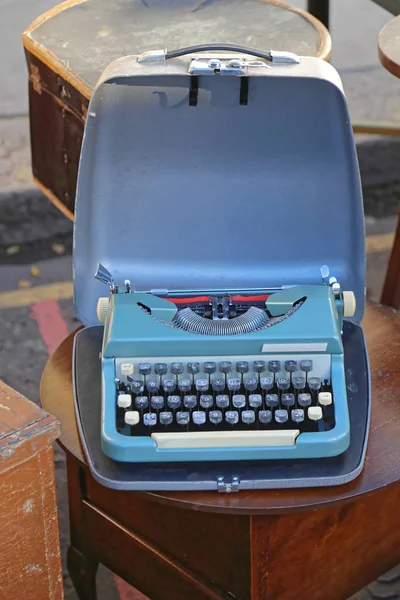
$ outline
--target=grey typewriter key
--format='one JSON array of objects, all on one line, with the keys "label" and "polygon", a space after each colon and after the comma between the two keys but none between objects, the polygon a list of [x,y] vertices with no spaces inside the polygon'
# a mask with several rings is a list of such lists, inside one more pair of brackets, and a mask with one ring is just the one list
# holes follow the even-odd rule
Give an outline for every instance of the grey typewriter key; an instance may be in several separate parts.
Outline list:
[{"label": "grey typewriter key", "polygon": [[233,425],[237,424],[239,419],[239,415],[237,411],[227,411],[225,414],[225,419],[228,424]]},{"label": "grey typewriter key", "polygon": [[151,407],[156,410],[160,410],[164,408],[164,397],[162,396],[153,396],[150,401],[151,403]]},{"label": "grey typewriter key", "polygon": [[246,399],[245,395],[233,395],[232,400],[233,406],[236,408],[244,408],[246,404]]},{"label": "grey typewriter key", "polygon": [[148,380],[146,383],[147,391],[148,391],[150,395],[155,393],[158,392],[158,391],[160,387],[160,382],[157,380]]},{"label": "grey typewriter key", "polygon": [[195,382],[195,386],[197,391],[200,392],[204,392],[208,391],[209,387],[209,380],[207,379],[197,379]]},{"label": "grey typewriter key", "polygon": [[220,372],[226,374],[232,371],[232,365],[231,361],[223,361],[219,363],[219,368]]},{"label": "grey typewriter key", "polygon": [[143,375],[147,375],[151,373],[151,363],[141,363],[138,365],[139,373]]},{"label": "grey typewriter key", "polygon": [[292,373],[296,372],[298,370],[297,361],[293,360],[289,360],[285,361],[285,371]]},{"label": "grey typewriter key", "polygon": [[182,379],[178,381],[178,386],[179,390],[183,393],[189,392],[191,389],[191,381],[188,379]]},{"label": "grey typewriter key", "polygon": [[244,410],[241,414],[241,419],[244,424],[251,424],[255,422],[255,412],[252,410]]},{"label": "grey typewriter key", "polygon": [[249,396],[249,406],[252,408],[257,408],[261,407],[262,403],[262,398],[261,394],[252,394],[250,395]]},{"label": "grey typewriter key", "polygon": [[253,371],[257,373],[261,373],[265,371],[266,365],[265,361],[261,360],[255,360],[257,361],[253,361]]},{"label": "grey typewriter key", "polygon": [[297,389],[303,389],[305,386],[306,380],[305,382],[305,377],[300,376],[296,376],[292,378],[292,383],[294,388]]},{"label": "grey typewriter key", "polygon": [[207,409],[212,408],[212,407],[214,403],[214,399],[212,395],[201,395],[200,398],[200,406],[205,409]]},{"label": "grey typewriter key", "polygon": [[290,382],[289,378],[285,377],[280,377],[277,379],[277,383],[278,389],[283,390],[287,390],[290,386]]},{"label": "grey typewriter key", "polygon": [[176,414],[176,421],[178,425],[188,425],[190,420],[190,413],[186,411],[178,411]]},{"label": "grey typewriter key", "polygon": [[143,416],[143,422],[145,426],[147,426],[151,427],[156,425],[157,423],[157,417],[156,413],[145,413]]},{"label": "grey typewriter key", "polygon": [[135,380],[131,382],[131,389],[133,393],[138,395],[144,391],[144,385],[143,381],[139,381]]},{"label": "grey typewriter key", "polygon": [[222,421],[222,412],[219,410],[213,410],[208,413],[210,423],[217,425],[221,423]]},{"label": "grey typewriter key", "polygon": [[273,373],[275,373],[279,372],[281,368],[281,364],[280,361],[274,360],[268,362],[268,370]]},{"label": "grey typewriter key", "polygon": [[203,367],[204,372],[208,374],[212,374],[216,372],[216,363],[214,362],[204,362]]},{"label": "grey typewriter key", "polygon": [[247,373],[249,370],[249,363],[246,361],[240,361],[236,362],[236,371],[241,374]]},{"label": "grey typewriter key", "polygon": [[304,421],[304,410],[302,409],[293,409],[291,412],[291,418],[293,422],[299,423]]},{"label": "grey typewriter key", "polygon": [[162,382],[163,388],[166,393],[170,393],[174,391],[176,387],[176,381],[173,379],[164,379]]},{"label": "grey typewriter key", "polygon": [[185,395],[184,398],[183,403],[185,407],[189,409],[193,409],[197,404],[197,397],[194,395]]},{"label": "grey typewriter key", "polygon": [[227,395],[217,395],[216,399],[216,403],[217,407],[222,409],[230,407],[229,406],[229,396]]},{"label": "grey typewriter key", "polygon": [[256,390],[258,385],[258,381],[257,378],[251,377],[245,377],[243,381],[245,389],[248,391],[252,391]]},{"label": "grey typewriter key", "polygon": [[206,413],[203,411],[194,411],[192,414],[192,419],[194,424],[198,425],[202,425],[205,423],[206,419]]},{"label": "grey typewriter key", "polygon": [[287,422],[288,418],[288,411],[283,409],[280,409],[275,411],[275,421],[278,423],[283,423]]},{"label": "grey typewriter key", "polygon": [[269,376],[267,377],[261,377],[260,380],[261,389],[268,390],[272,388],[274,384],[274,380],[273,377]]},{"label": "grey typewriter key", "polygon": [[313,369],[313,361],[311,360],[301,360],[300,363],[300,369],[304,372],[308,373],[309,372]]},{"label": "grey typewriter key", "polygon": [[265,399],[266,405],[270,408],[275,408],[279,406],[279,396],[276,394],[267,394]]},{"label": "grey typewriter key", "polygon": [[294,394],[290,393],[286,393],[281,395],[281,403],[283,407],[289,408],[295,405],[295,398]]},{"label": "grey typewriter key", "polygon": [[173,362],[172,364],[171,362],[170,370],[172,374],[178,375],[182,373],[183,373],[183,363],[177,362]]},{"label": "grey typewriter key", "polygon": [[167,397],[167,403],[168,407],[174,410],[180,408],[181,404],[181,396],[171,395]]},{"label": "grey typewriter key", "polygon": [[155,373],[159,375],[163,375],[167,373],[168,368],[166,363],[156,363],[154,369]]},{"label": "grey typewriter key", "polygon": [[217,392],[222,391],[224,390],[225,386],[225,380],[221,378],[216,378],[211,381],[213,391]]},{"label": "grey typewriter key", "polygon": [[258,414],[258,418],[260,422],[260,423],[265,424],[271,423],[272,419],[272,411],[270,410],[260,410]]},{"label": "grey typewriter key", "polygon": [[148,397],[144,396],[137,396],[135,399],[135,405],[137,409],[142,410],[148,408]]},{"label": "grey typewriter key", "polygon": [[160,424],[164,425],[168,425],[172,424],[173,420],[173,413],[168,411],[164,412],[161,412],[159,415],[159,420]]},{"label": "grey typewriter key", "polygon": [[234,392],[239,390],[241,386],[241,379],[239,378],[229,378],[227,382],[227,386],[229,390]]},{"label": "grey typewriter key", "polygon": [[300,393],[298,396],[298,402],[299,406],[306,407],[310,406],[311,404],[311,395],[308,393]]},{"label": "grey typewriter key", "polygon": [[193,375],[199,373],[200,367],[200,363],[198,362],[188,362],[187,365],[187,369],[188,373],[193,374]]},{"label": "grey typewriter key", "polygon": [[315,390],[315,391],[319,390],[321,386],[321,382],[320,378],[316,377],[312,377],[308,380],[308,384],[311,390]]}]

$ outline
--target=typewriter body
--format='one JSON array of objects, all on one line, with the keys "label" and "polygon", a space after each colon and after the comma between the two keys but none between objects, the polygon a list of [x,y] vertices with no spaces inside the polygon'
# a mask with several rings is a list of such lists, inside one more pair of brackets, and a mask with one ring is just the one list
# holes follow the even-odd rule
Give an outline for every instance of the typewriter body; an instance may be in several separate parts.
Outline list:
[{"label": "typewriter body", "polygon": [[351,441],[342,334],[345,318],[359,323],[363,315],[365,278],[363,212],[359,173],[347,106],[338,74],[329,64],[313,58],[213,45],[174,52],[156,51],[117,60],[105,71],[91,99],[83,144],[77,194],[74,259],[75,304],[79,318],[85,325],[104,324],[101,364],[101,437],[103,453],[118,462],[157,463],[327,458],[345,453]]}]

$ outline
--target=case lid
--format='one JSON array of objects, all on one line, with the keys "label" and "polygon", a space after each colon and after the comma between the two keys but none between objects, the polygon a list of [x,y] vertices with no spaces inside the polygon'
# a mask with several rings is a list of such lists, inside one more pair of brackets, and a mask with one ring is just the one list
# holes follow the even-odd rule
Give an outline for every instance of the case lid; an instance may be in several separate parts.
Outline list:
[{"label": "case lid", "polygon": [[[136,57],[125,57],[112,63],[102,75],[90,101],[81,154],[76,200],[74,236],[74,289],[76,314],[83,324],[96,324],[96,300],[109,291],[93,277],[99,261],[111,272],[117,284],[128,278],[134,290],[169,289],[243,289],[321,283],[320,266],[327,264],[344,289],[354,290],[357,299],[356,322],[361,320],[364,308],[365,264],[365,240],[362,196],[358,164],[348,110],[338,74],[330,64],[315,58],[301,57],[299,64],[248,67],[246,77],[189,74],[192,54],[157,62],[139,62]],[[197,53],[196,58],[213,56],[232,57],[232,52]],[[245,55],[239,57],[253,61],[255,56]]]}]

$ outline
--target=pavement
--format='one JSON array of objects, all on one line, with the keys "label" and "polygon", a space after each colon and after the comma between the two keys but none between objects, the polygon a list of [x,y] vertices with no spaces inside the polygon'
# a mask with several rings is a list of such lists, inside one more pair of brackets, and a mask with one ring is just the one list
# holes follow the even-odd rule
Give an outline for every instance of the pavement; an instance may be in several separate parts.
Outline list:
[{"label": "pavement", "polygon": [[[3,56],[0,66],[0,228],[0,378],[38,404],[40,377],[49,355],[66,334],[73,331],[79,324],[74,315],[72,300],[72,224],[33,185],[31,178],[26,70],[21,41],[21,32],[33,19],[55,4],[52,0],[0,0],[0,50]],[[380,67],[377,55],[377,36],[381,28],[392,16],[368,0],[332,0],[331,32],[333,43],[332,64],[338,69],[343,81],[353,120],[380,120],[400,123],[400,82]],[[367,241],[367,281],[368,299],[378,301],[400,204],[400,139],[357,135],[356,140],[363,187]],[[65,552],[68,542],[68,511],[64,455],[55,444],[55,456],[61,542],[64,564],[65,597],[70,600],[77,598],[65,569]],[[354,600],[387,598],[400,600],[400,565],[351,599]],[[99,600],[123,600],[144,598],[100,567],[98,577]],[[304,9],[306,2],[298,0],[291,3]]]}]

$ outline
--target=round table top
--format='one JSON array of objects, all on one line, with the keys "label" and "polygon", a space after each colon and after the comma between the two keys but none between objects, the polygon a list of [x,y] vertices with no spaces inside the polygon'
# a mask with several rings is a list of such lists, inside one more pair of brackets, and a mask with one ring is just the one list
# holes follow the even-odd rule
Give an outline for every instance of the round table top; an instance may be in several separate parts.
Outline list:
[{"label": "round table top", "polygon": [[163,48],[173,49],[180,47],[216,42],[232,43],[264,50],[281,50],[328,59],[331,51],[331,39],[328,30],[309,13],[276,0],[114,0],[67,0],[39,17],[24,33],[23,40],[25,48],[40,59],[88,98],[102,72],[109,63],[124,55],[137,54],[147,50]]},{"label": "round table top", "polygon": [[397,77],[400,78],[400,16],[397,16],[388,22],[382,29],[379,34],[378,41],[379,58],[383,66],[390,72]]},{"label": "round table top", "polygon": [[[370,434],[364,470],[356,479],[345,485],[322,488],[242,491],[228,495],[215,492],[203,492],[145,493],[156,501],[173,504],[183,508],[214,512],[225,512],[251,514],[268,514],[301,511],[326,507],[353,500],[358,497],[398,482],[400,478],[400,399],[399,395],[400,381],[400,322],[397,312],[390,308],[367,305],[363,323],[371,367],[372,401],[372,412]],[[80,442],[75,415],[72,384],[72,346],[74,333],[63,341],[50,358],[44,371],[41,383],[41,400],[43,408],[60,420],[62,431],[59,441],[65,450],[84,463],[85,459]]]}]

